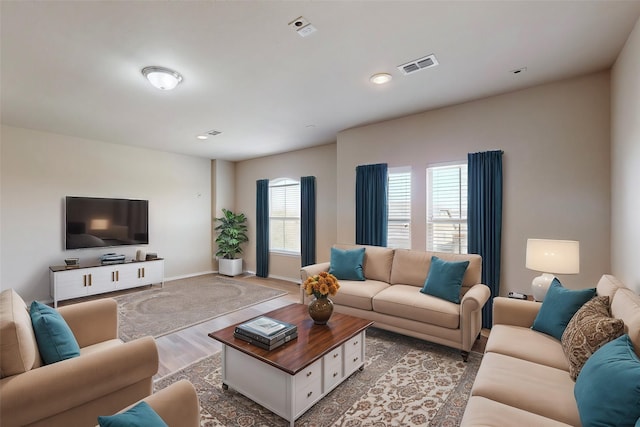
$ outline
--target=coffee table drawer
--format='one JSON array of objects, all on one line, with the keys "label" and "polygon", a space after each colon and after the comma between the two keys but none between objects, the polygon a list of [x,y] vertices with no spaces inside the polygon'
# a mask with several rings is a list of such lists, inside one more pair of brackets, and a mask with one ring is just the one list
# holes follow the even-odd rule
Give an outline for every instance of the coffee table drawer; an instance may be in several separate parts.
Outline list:
[{"label": "coffee table drawer", "polygon": [[346,342],[344,345],[345,349],[344,366],[344,375],[347,376],[351,374],[363,364],[363,354],[364,346],[363,348],[364,336],[362,332]]},{"label": "coffee table drawer", "polygon": [[322,359],[315,362],[307,367],[295,375],[294,380],[295,390],[301,390],[307,388],[308,386],[316,381],[320,381],[322,376]]},{"label": "coffee table drawer", "polygon": [[323,390],[325,394],[342,381],[343,377],[342,364],[342,345],[323,357],[324,368],[323,372],[324,388]]}]

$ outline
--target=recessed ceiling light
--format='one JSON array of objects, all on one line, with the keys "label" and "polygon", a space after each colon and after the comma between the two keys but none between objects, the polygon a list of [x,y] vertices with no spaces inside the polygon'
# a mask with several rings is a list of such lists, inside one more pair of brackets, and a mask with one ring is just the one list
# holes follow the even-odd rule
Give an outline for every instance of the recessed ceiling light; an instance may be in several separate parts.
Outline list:
[{"label": "recessed ceiling light", "polygon": [[184,78],[177,72],[167,68],[156,66],[149,66],[142,69],[142,73],[149,81],[153,86],[161,90],[173,90]]},{"label": "recessed ceiling light", "polygon": [[387,83],[392,79],[391,75],[387,73],[378,73],[376,74],[375,74],[370,77],[370,81],[375,84],[379,84],[379,85]]},{"label": "recessed ceiling light", "polygon": [[200,140],[204,140],[208,139],[208,136],[206,135],[197,135],[196,138]]}]

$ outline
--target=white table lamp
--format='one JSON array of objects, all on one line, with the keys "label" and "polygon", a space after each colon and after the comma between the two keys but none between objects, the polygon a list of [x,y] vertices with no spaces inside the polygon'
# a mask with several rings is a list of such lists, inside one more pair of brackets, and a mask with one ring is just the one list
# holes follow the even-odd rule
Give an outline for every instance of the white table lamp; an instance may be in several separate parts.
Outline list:
[{"label": "white table lamp", "polygon": [[536,301],[543,301],[551,283],[555,277],[554,274],[579,274],[579,241],[536,239],[528,239],[526,251],[526,268],[544,273],[532,280],[532,290],[533,296]]}]

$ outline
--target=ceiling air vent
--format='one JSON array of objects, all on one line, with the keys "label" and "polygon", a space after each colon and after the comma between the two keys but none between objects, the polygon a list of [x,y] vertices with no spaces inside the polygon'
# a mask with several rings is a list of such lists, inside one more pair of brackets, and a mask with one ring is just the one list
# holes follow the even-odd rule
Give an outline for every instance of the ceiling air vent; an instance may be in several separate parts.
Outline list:
[{"label": "ceiling air vent", "polygon": [[210,136],[216,136],[221,134],[223,132],[215,130],[211,130],[205,133]]},{"label": "ceiling air vent", "polygon": [[439,64],[434,54],[415,60],[396,67],[406,75],[419,71],[423,69],[430,68],[438,65]]}]

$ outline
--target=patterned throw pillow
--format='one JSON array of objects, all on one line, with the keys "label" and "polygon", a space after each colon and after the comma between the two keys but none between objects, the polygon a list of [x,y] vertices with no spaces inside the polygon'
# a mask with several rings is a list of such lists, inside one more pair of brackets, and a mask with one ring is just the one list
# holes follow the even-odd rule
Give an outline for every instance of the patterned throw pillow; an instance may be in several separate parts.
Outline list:
[{"label": "patterned throw pillow", "polygon": [[603,345],[623,335],[624,331],[624,324],[623,320],[611,317],[609,302],[609,296],[596,296],[586,303],[577,311],[568,324],[561,338],[562,347],[569,362],[569,374],[574,381],[590,356]]}]

